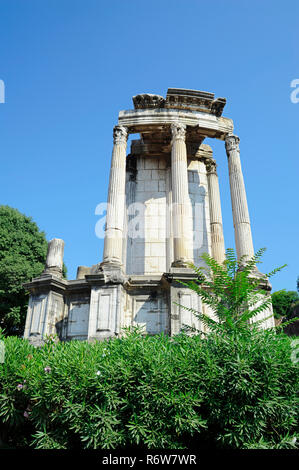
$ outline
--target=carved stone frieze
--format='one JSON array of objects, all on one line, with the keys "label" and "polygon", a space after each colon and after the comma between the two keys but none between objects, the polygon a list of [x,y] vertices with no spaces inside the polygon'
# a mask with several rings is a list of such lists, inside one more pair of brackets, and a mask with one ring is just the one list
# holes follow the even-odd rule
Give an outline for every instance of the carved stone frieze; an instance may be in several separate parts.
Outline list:
[{"label": "carved stone frieze", "polygon": [[215,115],[219,118],[222,114],[226,102],[225,98],[215,98],[213,93],[206,92],[202,91],[181,89],[173,88],[169,88],[167,92],[166,99],[160,95],[145,93],[136,95],[132,98],[135,109],[146,109],[165,108],[180,109],[203,112]]},{"label": "carved stone frieze", "polygon": [[138,94],[140,95],[133,96],[132,101],[133,99],[134,108],[137,109],[144,109],[163,108],[164,106],[165,100],[162,96],[154,94]]},{"label": "carved stone frieze", "polygon": [[215,99],[213,93],[206,92],[194,90],[191,90],[168,88],[165,104],[165,108],[185,109],[189,110],[205,112],[220,117],[222,114],[226,102],[226,98],[219,98]]},{"label": "carved stone frieze", "polygon": [[213,114],[219,117],[221,116],[226,103],[226,99],[224,98],[218,98],[212,102],[211,109],[211,114]]}]

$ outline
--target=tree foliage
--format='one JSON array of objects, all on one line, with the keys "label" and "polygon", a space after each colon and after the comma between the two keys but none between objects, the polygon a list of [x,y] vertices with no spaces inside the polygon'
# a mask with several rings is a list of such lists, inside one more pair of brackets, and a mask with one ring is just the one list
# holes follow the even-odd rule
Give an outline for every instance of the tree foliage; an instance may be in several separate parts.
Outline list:
[{"label": "tree foliage", "polygon": [[254,320],[257,326],[264,322],[266,318],[258,320],[261,315],[271,307],[271,297],[265,288],[269,278],[285,267],[285,265],[275,269],[267,274],[262,274],[257,271],[256,265],[260,263],[260,260],[266,248],[261,248],[251,259],[247,260],[244,257],[238,260],[233,249],[226,249],[226,258],[223,264],[219,264],[215,259],[208,254],[203,254],[202,257],[205,262],[206,266],[198,268],[192,264],[189,265],[197,274],[198,278],[195,280],[181,283],[195,292],[210,309],[213,313],[215,319],[202,312],[183,306],[180,307],[192,312],[196,316],[207,326],[210,331],[221,333],[231,333],[242,334]]},{"label": "tree foliage", "polygon": [[16,209],[2,205],[0,208],[0,326],[5,329],[8,334],[22,334],[27,310],[28,294],[22,286],[22,284],[41,274],[43,270],[45,262],[47,250],[47,242],[44,232],[39,231],[38,227],[32,219],[22,214]]},{"label": "tree foliage", "polygon": [[296,304],[299,300],[299,294],[295,291],[288,291],[284,289],[277,291],[272,294],[272,301],[274,314],[277,319],[282,317],[287,320],[291,318]]}]

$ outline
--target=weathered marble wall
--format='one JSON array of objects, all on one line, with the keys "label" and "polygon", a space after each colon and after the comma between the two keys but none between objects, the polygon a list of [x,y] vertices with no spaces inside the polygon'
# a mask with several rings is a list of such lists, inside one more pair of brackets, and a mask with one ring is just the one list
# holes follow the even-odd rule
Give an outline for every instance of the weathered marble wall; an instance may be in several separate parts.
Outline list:
[{"label": "weathered marble wall", "polygon": [[192,217],[193,239],[192,247],[190,245],[190,257],[196,266],[202,266],[203,262],[200,256],[204,253],[208,253],[211,254],[211,242],[210,225],[209,202],[208,185],[205,164],[197,159],[188,159],[188,183],[189,195],[192,205]]},{"label": "weathered marble wall", "polygon": [[[161,155],[157,157],[151,157],[143,156],[137,157],[136,168],[137,172],[134,180],[130,179],[130,173],[127,174],[126,193],[126,207],[132,207],[132,212],[128,215],[126,228],[128,235],[124,248],[124,262],[127,274],[147,275],[168,272],[174,259],[173,250],[173,225],[171,211],[172,198],[171,173],[167,161],[167,157]],[[211,253],[209,206],[208,195],[208,188],[205,164],[197,159],[188,159],[188,184],[189,196],[192,207],[192,216],[190,223],[193,233],[188,243],[189,258],[197,265],[202,265],[201,255],[205,252]],[[134,238],[130,236],[138,223],[140,237]]]}]

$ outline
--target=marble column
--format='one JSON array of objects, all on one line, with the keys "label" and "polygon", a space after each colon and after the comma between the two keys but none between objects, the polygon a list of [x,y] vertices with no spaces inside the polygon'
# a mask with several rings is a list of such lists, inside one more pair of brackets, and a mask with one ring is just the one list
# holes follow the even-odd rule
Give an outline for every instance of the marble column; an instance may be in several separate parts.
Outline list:
[{"label": "marble column", "polygon": [[192,240],[191,212],[191,205],[189,197],[188,188],[187,157],[185,138],[186,130],[186,126],[179,123],[174,123],[171,125],[172,137],[171,160],[172,191],[173,225],[173,230],[174,260],[171,266],[178,267],[187,267],[187,263],[191,261],[188,251],[188,245],[190,250],[189,240]]},{"label": "marble column", "polygon": [[109,184],[105,234],[103,260],[102,264],[122,265],[122,257],[123,235],[124,225],[125,203],[126,160],[126,149],[127,145],[128,129],[122,126],[115,126],[113,133],[114,144],[113,148]]},{"label": "marble column", "polygon": [[52,274],[58,277],[62,277],[63,267],[64,245],[64,241],[62,239],[54,238],[48,242],[48,248],[45,267],[43,274]]},{"label": "marble column", "polygon": [[225,257],[225,250],[222,219],[221,204],[219,186],[217,171],[216,170],[217,166],[215,160],[211,158],[205,160],[207,174],[209,197],[210,220],[211,234],[211,239],[212,255],[215,260],[220,264],[224,263]]},{"label": "marble column", "polygon": [[233,217],[235,236],[236,250],[238,259],[243,258],[245,260],[254,256],[254,252],[250,221],[245,188],[240,158],[239,143],[240,139],[236,135],[230,134],[226,137],[225,144],[228,159],[229,175],[231,198]]}]

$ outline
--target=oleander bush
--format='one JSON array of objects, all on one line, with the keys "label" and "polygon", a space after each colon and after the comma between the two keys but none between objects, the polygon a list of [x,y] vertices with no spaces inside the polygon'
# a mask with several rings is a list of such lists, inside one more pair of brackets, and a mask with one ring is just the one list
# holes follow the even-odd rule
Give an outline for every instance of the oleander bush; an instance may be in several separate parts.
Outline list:
[{"label": "oleander bush", "polygon": [[[18,448],[31,446],[40,449],[112,448],[139,446],[145,448],[292,448],[298,447],[298,351],[293,350],[296,343],[283,333],[274,329],[262,330],[256,318],[269,309],[271,298],[260,286],[261,276],[256,280],[256,265],[264,250],[260,250],[251,260],[237,260],[232,250],[228,250],[225,264],[220,265],[208,255],[203,256],[208,270],[206,274],[200,269],[193,267],[198,276],[186,285],[196,293],[214,313],[214,320],[199,312],[192,311],[209,328],[209,334],[193,331],[189,335],[185,332],[173,337],[164,335],[146,336],[138,329],[127,330],[122,337],[94,343],[75,341],[63,343],[49,337],[44,346],[35,348],[26,340],[15,337],[3,337],[5,348],[5,360],[0,366],[0,425],[1,445]],[[277,268],[268,277],[282,268]]]},{"label": "oleander bush", "polygon": [[269,330],[263,331],[253,326],[241,335],[216,334],[212,332],[207,336],[181,334],[172,338],[164,335],[144,336],[137,328],[127,332],[125,337],[94,343],[75,341],[65,343],[48,340],[44,346],[36,349],[25,340],[15,337],[2,337],[5,344],[5,361],[0,366],[0,430],[2,447],[22,448],[30,446],[41,449],[115,448],[137,446],[149,448],[187,448],[193,446],[205,448],[296,448],[298,433],[298,365],[292,358],[291,340],[286,335]]}]

